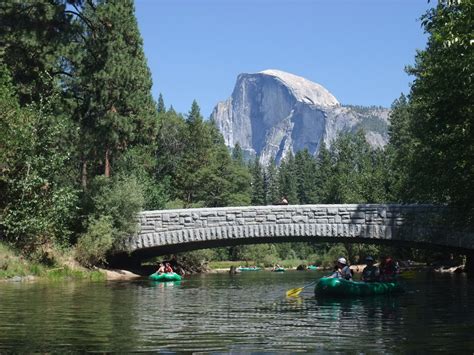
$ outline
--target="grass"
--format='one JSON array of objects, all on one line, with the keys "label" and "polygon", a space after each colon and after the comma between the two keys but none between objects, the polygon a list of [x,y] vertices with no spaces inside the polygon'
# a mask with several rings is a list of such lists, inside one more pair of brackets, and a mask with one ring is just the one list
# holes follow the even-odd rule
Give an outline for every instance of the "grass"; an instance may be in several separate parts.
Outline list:
[{"label": "grass", "polygon": [[98,271],[94,271],[83,269],[74,268],[66,265],[58,265],[48,266],[28,259],[18,255],[15,250],[5,244],[0,242],[0,279],[7,279],[16,276],[22,277],[27,276],[33,276],[50,280],[77,279],[86,279],[95,281],[106,279],[106,275]]}]

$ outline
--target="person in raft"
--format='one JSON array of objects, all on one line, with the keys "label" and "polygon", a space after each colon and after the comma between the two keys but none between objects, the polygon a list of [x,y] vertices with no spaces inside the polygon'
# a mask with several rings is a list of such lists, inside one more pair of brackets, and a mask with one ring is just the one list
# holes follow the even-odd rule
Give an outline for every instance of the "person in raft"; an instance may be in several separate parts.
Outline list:
[{"label": "person in raft", "polygon": [[165,266],[165,273],[172,273],[174,272],[172,267],[171,267],[170,263],[166,263]]},{"label": "person in raft", "polygon": [[159,267],[157,271],[156,272],[157,274],[161,274],[165,273],[165,267],[163,263],[159,263]]},{"label": "person in raft", "polygon": [[399,268],[398,263],[397,263],[390,257],[386,257],[388,258],[383,258],[380,264],[380,280],[383,282],[392,282],[396,281],[396,278],[399,273]]},{"label": "person in raft", "polygon": [[333,278],[339,278],[347,280],[352,281],[352,272],[345,258],[341,256],[337,261],[334,272],[328,277]]},{"label": "person in raft", "polygon": [[363,269],[362,274],[362,281],[367,282],[378,282],[380,278],[380,271],[378,267],[374,265],[374,261],[373,257],[369,256],[367,256],[365,260],[367,266]]}]

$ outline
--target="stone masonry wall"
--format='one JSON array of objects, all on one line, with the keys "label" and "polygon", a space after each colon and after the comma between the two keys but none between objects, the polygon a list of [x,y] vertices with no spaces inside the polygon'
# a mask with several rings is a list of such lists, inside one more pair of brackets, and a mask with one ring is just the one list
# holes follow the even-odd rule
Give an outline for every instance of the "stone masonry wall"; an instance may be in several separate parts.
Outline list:
[{"label": "stone masonry wall", "polygon": [[203,241],[212,241],[221,239],[297,237],[344,238],[364,238],[394,240],[414,242],[427,242],[443,246],[443,245],[463,248],[474,249],[474,238],[461,238],[457,235],[444,232],[439,217],[444,208],[428,205],[379,205],[374,204],[360,205],[304,205],[240,207],[164,210],[142,212],[139,216],[140,229],[138,235],[131,237],[125,242],[124,249],[130,252],[141,249]]}]

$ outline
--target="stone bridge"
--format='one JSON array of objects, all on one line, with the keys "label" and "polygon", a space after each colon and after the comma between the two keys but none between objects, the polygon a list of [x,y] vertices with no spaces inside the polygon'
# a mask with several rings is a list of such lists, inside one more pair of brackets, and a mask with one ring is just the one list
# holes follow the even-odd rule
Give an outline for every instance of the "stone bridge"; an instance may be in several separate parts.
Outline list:
[{"label": "stone bridge", "polygon": [[471,253],[474,249],[474,237],[472,232],[454,230],[447,207],[428,205],[368,204],[342,204],[340,205],[287,205],[189,209],[146,211],[139,214],[139,231],[137,235],[128,238],[121,247],[116,256],[127,254],[136,259],[198,249],[245,244],[285,242],[321,242],[382,243],[420,247],[438,247]]}]

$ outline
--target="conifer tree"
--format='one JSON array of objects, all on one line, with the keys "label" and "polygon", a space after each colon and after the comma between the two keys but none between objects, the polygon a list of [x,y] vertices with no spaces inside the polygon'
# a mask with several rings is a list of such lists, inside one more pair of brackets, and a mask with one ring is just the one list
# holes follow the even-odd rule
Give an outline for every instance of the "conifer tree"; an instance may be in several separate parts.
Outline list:
[{"label": "conifer tree", "polygon": [[289,153],[281,162],[278,173],[279,192],[282,196],[279,197],[285,196],[289,203],[294,204],[299,204],[299,200],[297,190],[297,185],[295,164],[295,160],[293,154]]},{"label": "conifer tree", "polygon": [[299,202],[302,204],[307,204],[316,203],[316,183],[315,179],[316,169],[316,162],[307,149],[305,149],[298,152],[295,156],[295,167],[297,186],[297,191]]},{"label": "conifer tree", "polygon": [[[27,2],[21,1],[4,1],[0,7],[0,58],[7,66],[15,83],[19,101],[21,105],[39,102],[41,98],[51,95],[57,83],[57,79],[69,74],[70,61],[66,54],[77,29],[72,24],[72,11],[66,10],[66,0],[36,0]],[[72,4],[78,1],[67,1]]]},{"label": "conifer tree", "polygon": [[324,141],[321,145],[316,161],[316,173],[315,178],[317,199],[317,203],[331,203],[330,196],[332,169],[332,161],[331,156],[329,151],[326,147]]},{"label": "conifer tree", "polygon": [[279,186],[278,179],[278,170],[276,166],[275,160],[272,156],[264,172],[264,178],[265,200],[265,204],[273,204],[279,202],[281,197],[278,186]]},{"label": "conifer tree", "polygon": [[85,27],[85,51],[79,72],[80,80],[79,84],[83,91],[84,99],[80,114],[80,121],[84,136],[90,137],[91,143],[95,148],[92,155],[101,162],[105,176],[110,176],[112,162],[128,147],[138,144],[151,144],[156,134],[156,109],[151,94],[151,77],[143,51],[143,45],[134,13],[133,0],[113,1],[100,0],[95,6],[87,1],[84,13],[93,25]]},{"label": "conifer tree", "polygon": [[244,158],[242,149],[239,143],[237,142],[232,150],[232,159],[238,164],[243,166],[244,164]]},{"label": "conifer tree", "polygon": [[265,205],[265,197],[264,180],[264,176],[262,167],[257,156],[254,161],[250,163],[250,167],[252,178],[252,205]]},{"label": "conifer tree", "polygon": [[159,114],[164,113],[166,113],[166,108],[162,94],[160,92],[157,105],[157,111]]}]

